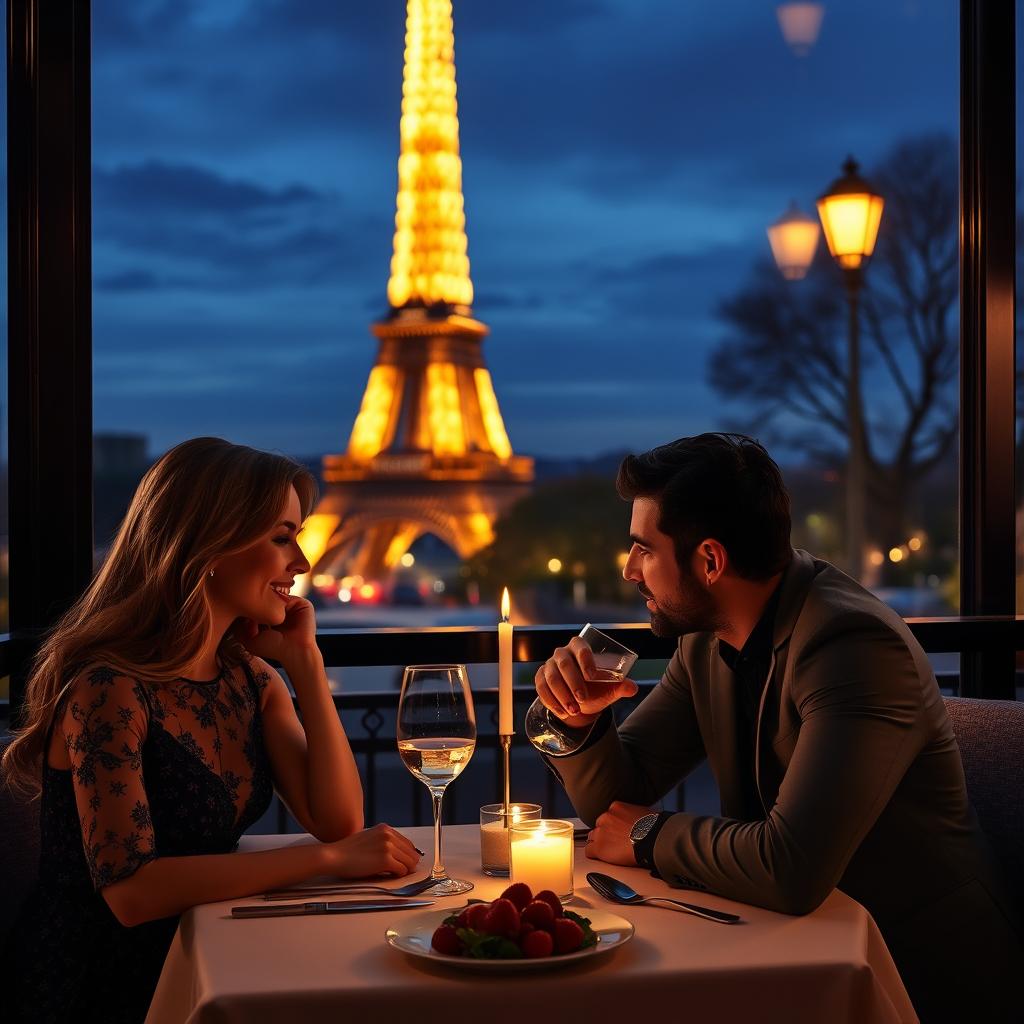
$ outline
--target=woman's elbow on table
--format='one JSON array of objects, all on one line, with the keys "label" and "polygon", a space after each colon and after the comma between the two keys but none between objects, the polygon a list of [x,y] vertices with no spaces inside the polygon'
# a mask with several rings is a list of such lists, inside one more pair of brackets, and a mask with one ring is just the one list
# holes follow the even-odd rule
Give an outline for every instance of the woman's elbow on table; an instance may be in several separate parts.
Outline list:
[{"label": "woman's elbow on table", "polygon": [[343,840],[363,830],[365,826],[362,813],[350,823],[334,825],[314,825],[309,828],[310,833],[321,843],[331,843]]},{"label": "woman's elbow on table", "polygon": [[143,888],[136,879],[136,874],[104,887],[101,891],[104,900],[119,924],[126,928],[133,928],[148,921],[157,919],[160,915],[152,912],[147,908]]}]

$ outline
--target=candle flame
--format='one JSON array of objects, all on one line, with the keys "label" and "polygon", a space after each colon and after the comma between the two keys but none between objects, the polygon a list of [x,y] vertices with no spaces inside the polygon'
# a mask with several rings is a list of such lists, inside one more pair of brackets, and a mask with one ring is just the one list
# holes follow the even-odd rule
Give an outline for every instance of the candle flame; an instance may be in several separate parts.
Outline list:
[{"label": "candle flame", "polygon": [[503,590],[501,604],[501,609],[502,621],[505,622],[509,621],[510,613],[510,601],[508,589],[506,586]]}]

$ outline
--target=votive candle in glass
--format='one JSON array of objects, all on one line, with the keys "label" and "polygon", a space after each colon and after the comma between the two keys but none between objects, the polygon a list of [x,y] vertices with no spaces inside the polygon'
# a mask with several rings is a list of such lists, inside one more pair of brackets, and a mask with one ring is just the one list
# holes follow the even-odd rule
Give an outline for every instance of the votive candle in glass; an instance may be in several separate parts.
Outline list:
[{"label": "votive candle in glass", "polygon": [[[481,865],[484,875],[498,877],[509,877],[509,831],[503,802],[481,806],[480,813]],[[530,803],[512,803],[509,810],[512,825],[521,821],[541,819],[541,805]]]},{"label": "votive candle in glass", "polygon": [[573,825],[569,821],[540,819],[535,821],[522,821],[511,826],[509,832],[510,872],[512,883],[525,882],[534,893],[549,889],[562,899],[569,899],[573,894]]}]

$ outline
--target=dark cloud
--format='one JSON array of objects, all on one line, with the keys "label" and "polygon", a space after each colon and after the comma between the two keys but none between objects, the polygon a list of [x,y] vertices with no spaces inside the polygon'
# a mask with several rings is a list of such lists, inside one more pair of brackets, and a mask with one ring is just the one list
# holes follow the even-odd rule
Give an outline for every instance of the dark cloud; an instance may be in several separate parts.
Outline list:
[{"label": "dark cloud", "polygon": [[94,278],[94,288],[99,290],[129,292],[151,290],[160,287],[160,281],[155,273],[147,270],[130,269],[119,272],[105,275]]},{"label": "dark cloud", "polygon": [[538,309],[544,305],[545,297],[541,294],[534,292],[522,292],[491,290],[479,291],[475,292],[474,305],[481,310],[524,309]]},{"label": "dark cloud", "polygon": [[94,234],[98,247],[97,286],[109,290],[177,289],[264,288],[268,283],[316,286],[363,267],[367,251],[380,252],[380,266],[384,267],[389,223],[385,216],[352,216],[338,197],[298,183],[276,188],[222,175],[200,166],[149,161],[141,164],[94,170]]},{"label": "dark cloud", "polygon": [[169,164],[155,159],[134,165],[123,165],[110,170],[100,167],[94,168],[93,179],[94,198],[96,202],[128,207],[144,213],[157,209],[172,215],[212,212],[224,215],[319,201],[325,198],[308,187],[296,184],[274,190],[249,181],[228,179],[204,168],[186,164]]}]

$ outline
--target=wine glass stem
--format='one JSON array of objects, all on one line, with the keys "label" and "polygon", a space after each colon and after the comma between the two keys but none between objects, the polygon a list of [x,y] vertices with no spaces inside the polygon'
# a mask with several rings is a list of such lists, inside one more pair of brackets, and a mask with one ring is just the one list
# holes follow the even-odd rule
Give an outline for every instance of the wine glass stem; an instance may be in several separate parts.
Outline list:
[{"label": "wine glass stem", "polygon": [[443,879],[447,877],[445,868],[442,859],[441,832],[441,817],[442,801],[444,790],[432,790],[431,793],[433,805],[434,825],[434,862],[431,877],[435,879]]}]

